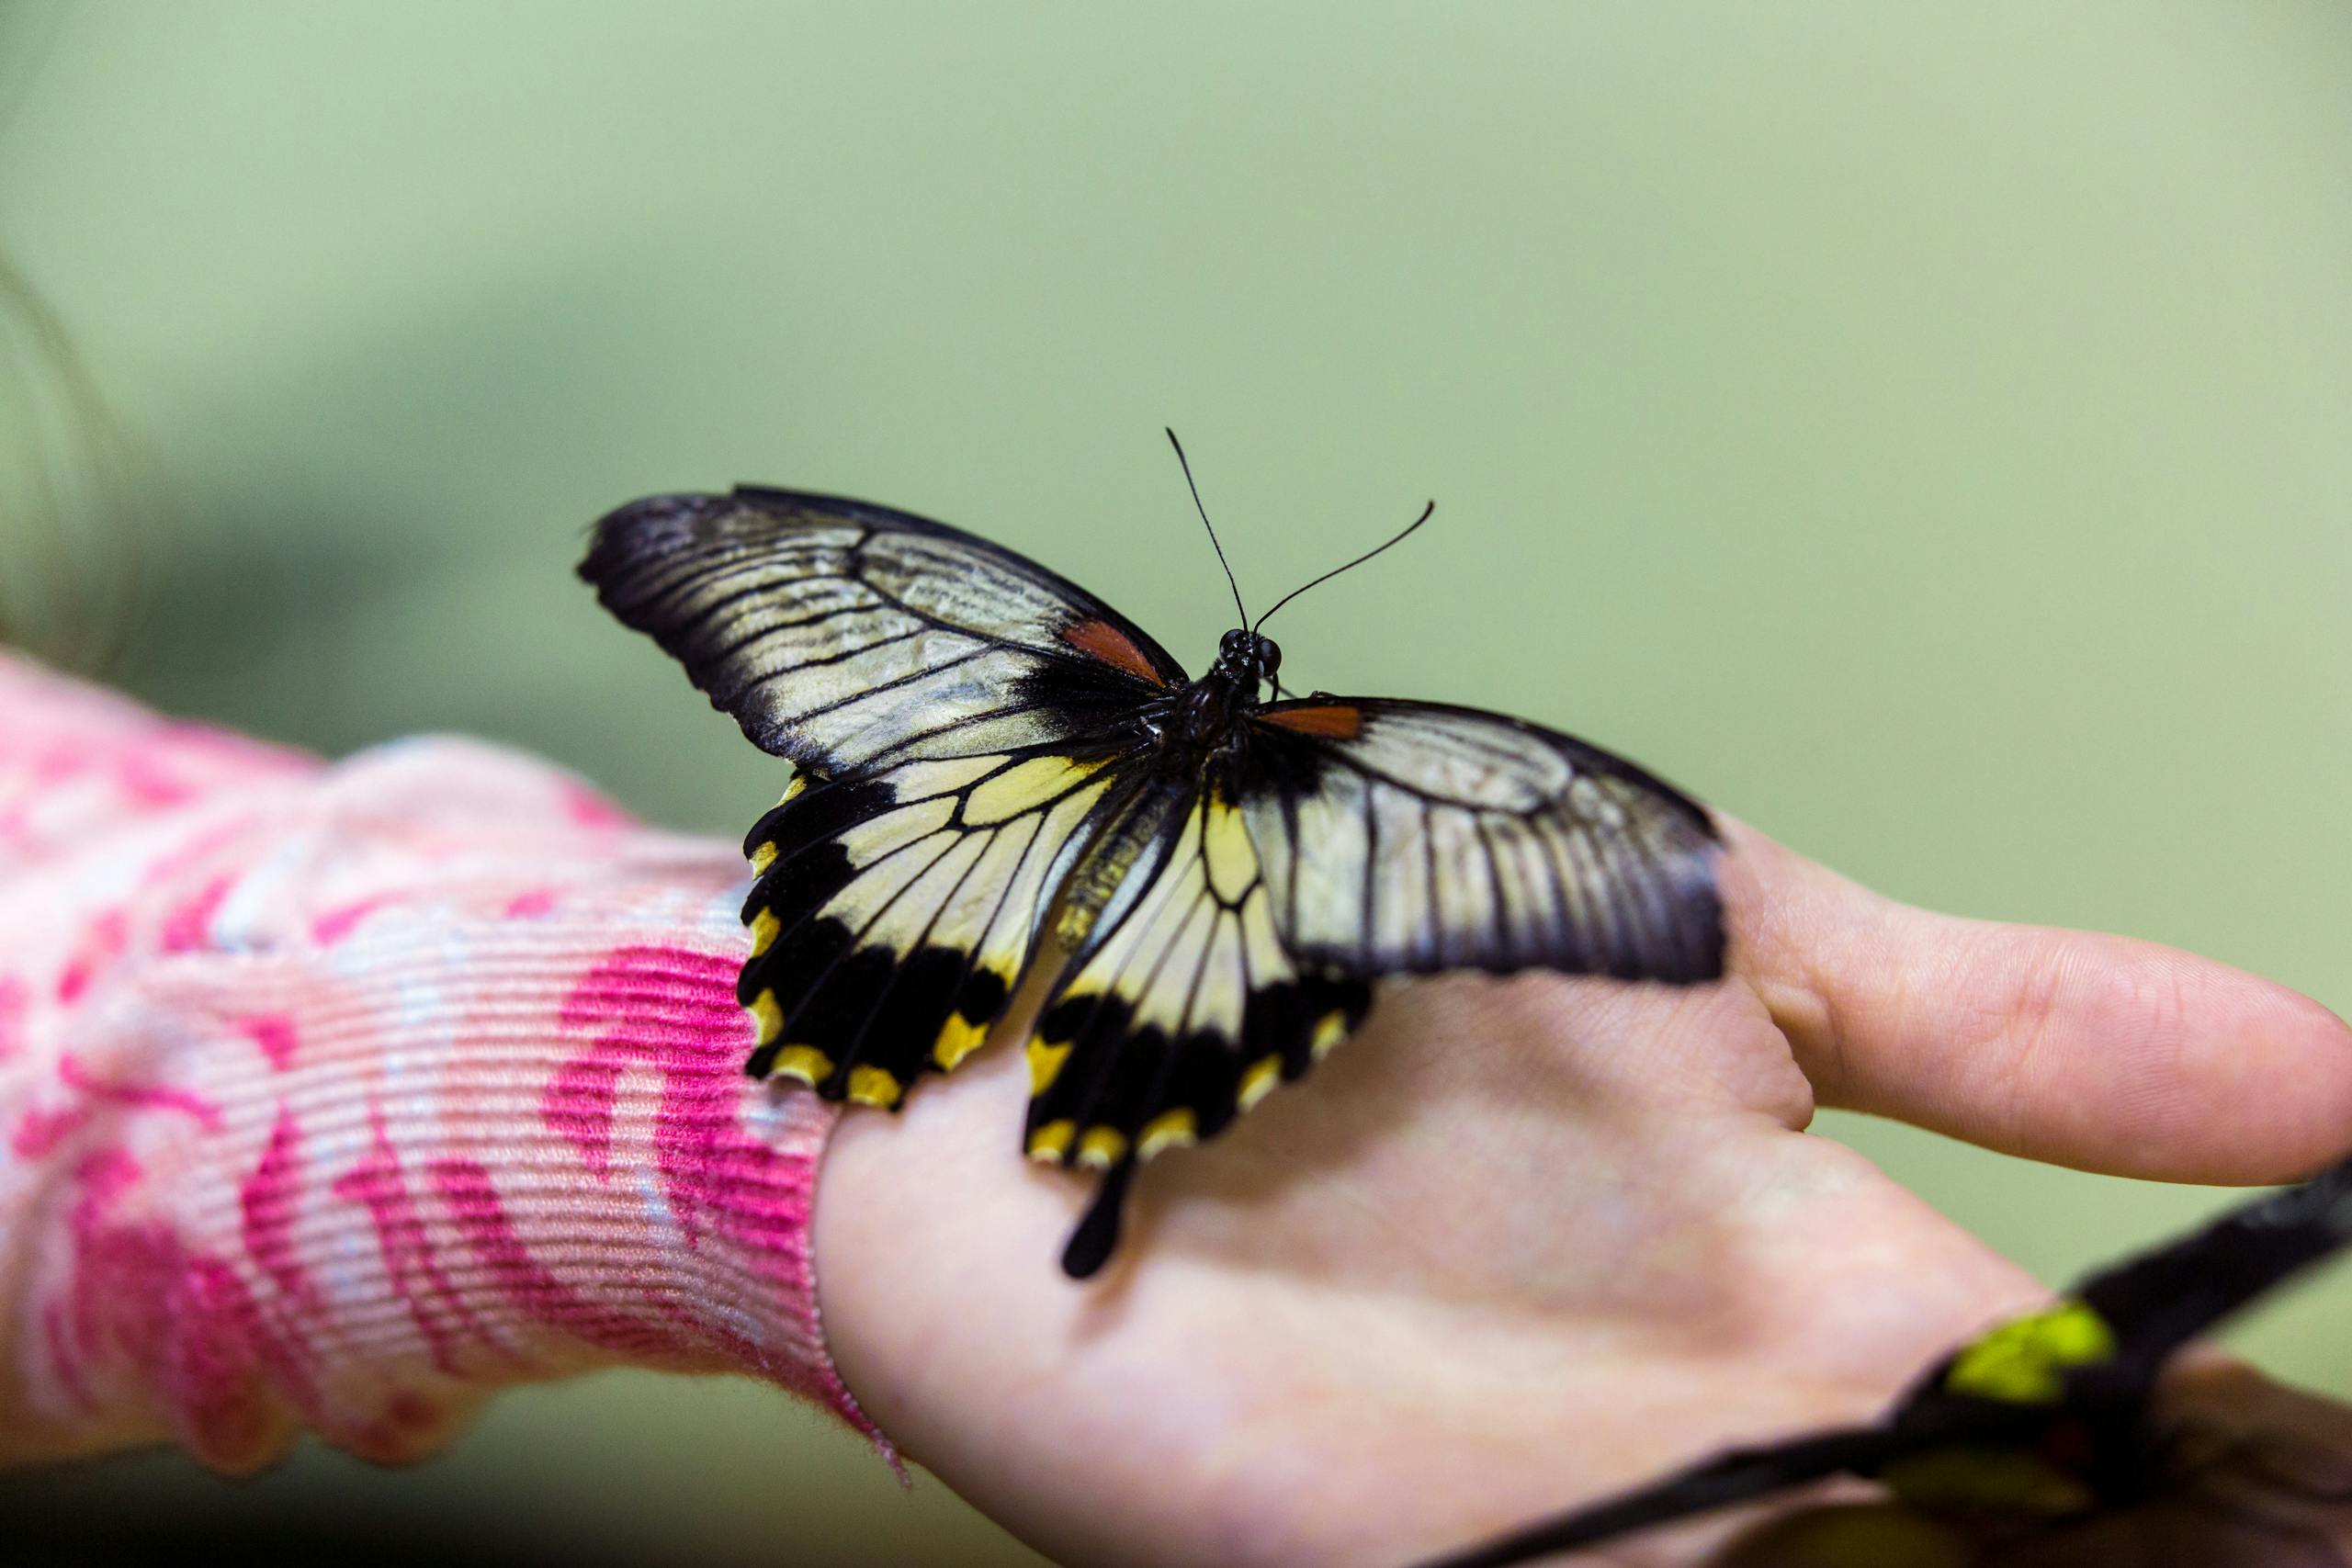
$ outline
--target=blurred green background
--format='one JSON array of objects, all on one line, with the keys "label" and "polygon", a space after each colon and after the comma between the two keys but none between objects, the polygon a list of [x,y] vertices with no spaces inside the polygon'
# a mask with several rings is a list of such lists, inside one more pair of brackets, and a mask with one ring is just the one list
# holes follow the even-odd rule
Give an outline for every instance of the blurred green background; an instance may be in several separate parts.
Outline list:
[{"label": "blurred green background", "polygon": [[[0,6],[0,246],[52,307],[112,420],[54,419],[62,373],[20,329],[0,501],[26,516],[87,506],[133,532],[143,592],[119,679],[157,703],[338,752],[416,728],[470,730],[552,754],[661,821],[733,835],[769,797],[775,771],[570,577],[589,519],[641,492],[755,479],[874,497],[982,530],[1096,588],[1196,663],[1227,623],[1225,591],[1159,429],[1183,432],[1247,592],[1261,601],[1399,526],[1433,493],[1439,518],[1406,549],[1284,613],[1294,682],[1465,700],[1524,713],[1620,748],[1804,850],[1901,897],[1968,913],[2114,929],[2212,953],[2352,1008],[2352,6],[2307,3],[1277,6],[17,4]],[[89,1562],[322,1529],[353,1562],[458,1552],[730,1564],[1036,1562],[927,1480],[908,1498],[855,1443],[752,1384],[616,1375],[509,1396],[447,1458],[388,1473],[312,1449],[254,1484],[222,1486],[166,1455],[6,1482],[0,1517],[70,1534]],[[2032,1168],[1903,1130],[1830,1115],[1822,1122],[2052,1280],[2183,1224],[2221,1198]],[[2348,1269],[2233,1336],[2277,1371],[2352,1396]]]}]

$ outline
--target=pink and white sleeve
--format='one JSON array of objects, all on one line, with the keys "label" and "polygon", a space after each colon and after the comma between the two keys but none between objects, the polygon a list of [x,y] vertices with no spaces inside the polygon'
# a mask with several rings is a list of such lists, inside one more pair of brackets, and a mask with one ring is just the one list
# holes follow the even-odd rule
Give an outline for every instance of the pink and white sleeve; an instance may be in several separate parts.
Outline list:
[{"label": "pink and white sleeve", "polygon": [[742,1075],[752,1028],[733,999],[743,866],[729,845],[645,830],[576,780],[535,761],[458,739],[408,740],[335,765],[154,715],[0,652],[0,1461],[172,1439],[224,1470],[264,1464],[302,1427],[369,1458],[397,1461],[435,1448],[488,1390],[620,1361],[686,1371],[748,1370],[821,1404],[874,1435],[831,1366],[817,1320],[809,1247],[812,1189],[832,1112],[810,1096],[772,1093]]}]

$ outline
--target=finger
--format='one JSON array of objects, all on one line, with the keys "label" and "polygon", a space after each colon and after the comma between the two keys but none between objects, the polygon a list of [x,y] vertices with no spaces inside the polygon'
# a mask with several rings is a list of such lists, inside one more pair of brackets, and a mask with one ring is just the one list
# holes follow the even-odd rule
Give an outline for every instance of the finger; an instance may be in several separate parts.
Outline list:
[{"label": "finger", "polygon": [[2007,1153],[2110,1173],[2176,1180],[2245,1183],[2299,1179],[2352,1146],[2352,1028],[2317,1002],[2271,982],[2185,953],[2116,936],[1970,920],[1913,908],[1877,895],[1729,820],[1724,883],[1738,967],[1785,1032],[1821,1103],[1895,1117]]}]

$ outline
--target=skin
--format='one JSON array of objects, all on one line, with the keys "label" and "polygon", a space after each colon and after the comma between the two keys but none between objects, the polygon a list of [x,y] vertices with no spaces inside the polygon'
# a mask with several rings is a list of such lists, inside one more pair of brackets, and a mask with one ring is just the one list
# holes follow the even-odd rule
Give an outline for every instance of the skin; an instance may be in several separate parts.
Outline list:
[{"label": "skin", "polygon": [[[1874,1111],[2025,1157],[2146,1179],[2247,1184],[2300,1179],[2352,1143],[2352,1030],[2314,1001],[2213,962],[2121,938],[1968,921],[1897,905],[1727,821],[1731,978],[1683,991],[1539,975],[1392,984],[1363,1028],[1300,1088],[1279,1092],[1210,1146],[1162,1157],[1140,1179],[1125,1247],[1099,1279],[1076,1285],[1054,1263],[1088,1185],[1020,1160],[1022,1016],[954,1078],[926,1085],[900,1117],[850,1115],[837,1133],[817,1201],[819,1275],[832,1348],[850,1389],[908,1452],[1023,1538],[1066,1564],[1403,1564],[1647,1478],[1724,1446],[1874,1416],[1940,1351],[2045,1297],[2031,1279],[1839,1145],[1803,1134],[1817,1105]],[[1830,1494],[1655,1533],[1585,1560],[1648,1565],[2133,1562],[2325,1562],[2303,1538],[2236,1541],[2218,1555],[2042,1555],[1883,1507],[1820,1506]],[[2184,1409],[2221,1428],[2301,1444],[2307,1470],[2352,1455],[2352,1416],[2220,1367],[2184,1381]],[[2151,1535],[2177,1551],[2190,1538],[2177,1523]]]}]

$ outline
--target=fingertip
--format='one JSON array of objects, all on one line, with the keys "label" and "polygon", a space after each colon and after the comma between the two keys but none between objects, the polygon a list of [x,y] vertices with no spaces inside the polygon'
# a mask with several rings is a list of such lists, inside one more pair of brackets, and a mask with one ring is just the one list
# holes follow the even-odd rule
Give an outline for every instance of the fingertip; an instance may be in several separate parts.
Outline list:
[{"label": "fingertip", "polygon": [[2110,1173],[2161,1179],[2240,1185],[2299,1179],[2352,1148],[2352,1026],[2312,998],[2213,960],[2127,937],[1962,919],[1891,901],[1727,818],[1726,901],[1734,915],[1737,966],[1781,1027],[1823,1105],[1887,1115],[2012,1154]]},{"label": "fingertip", "polygon": [[2024,1156],[2141,1179],[2246,1185],[2299,1179],[2352,1147],[2352,1028],[2309,997],[2219,962],[2150,942],[2099,933],[1991,925],[1924,917],[1941,925],[1943,1002],[1918,1010],[1940,1021],[1948,1039],[1918,1042],[1911,1077],[1884,1073],[1870,1087],[1894,1113]]},{"label": "fingertip", "polygon": [[2278,984],[2190,954],[2171,954],[2181,974],[2182,1010],[2174,1023],[2179,1063],[2168,1084],[2159,1077],[2149,1087],[2149,1097],[2159,1101],[2168,1092],[2181,1102],[2176,1112],[2188,1125],[2172,1147],[2152,1146],[2153,1174],[2173,1179],[2243,1183],[2300,1180],[2352,1149],[2352,1026],[2315,999]]}]

